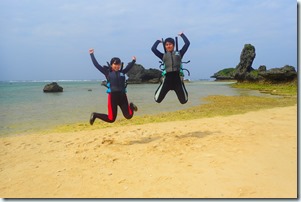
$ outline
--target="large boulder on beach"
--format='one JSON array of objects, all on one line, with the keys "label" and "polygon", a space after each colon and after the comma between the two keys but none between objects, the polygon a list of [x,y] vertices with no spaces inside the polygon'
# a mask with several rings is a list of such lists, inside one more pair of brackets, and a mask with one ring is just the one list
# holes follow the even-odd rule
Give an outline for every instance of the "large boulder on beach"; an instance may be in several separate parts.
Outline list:
[{"label": "large boulder on beach", "polygon": [[141,78],[144,73],[145,70],[143,66],[138,64],[135,64],[128,72],[127,74],[128,78],[127,82],[130,83],[141,83],[142,81],[142,79]]},{"label": "large boulder on beach", "polygon": [[43,92],[47,93],[45,92],[63,92],[63,87],[59,86],[56,82],[51,82],[53,83],[47,84],[45,85],[43,91]]},{"label": "large boulder on beach", "polygon": [[248,74],[253,70],[252,65],[256,55],[254,46],[250,44],[245,44],[240,56],[240,61],[238,65],[237,64],[236,69],[234,77],[237,81],[242,81],[246,80],[249,75]]},{"label": "large boulder on beach", "polygon": [[146,69],[144,72],[144,73],[141,78],[143,82],[146,81],[148,83],[157,83],[159,82],[162,75],[162,72],[160,70],[156,69],[149,68],[151,69]]},{"label": "large boulder on beach", "polygon": [[130,70],[127,74],[128,78],[127,82],[131,84],[151,83],[158,83],[162,74],[162,73],[160,70],[156,69],[145,69],[142,65],[138,64],[135,64]]}]

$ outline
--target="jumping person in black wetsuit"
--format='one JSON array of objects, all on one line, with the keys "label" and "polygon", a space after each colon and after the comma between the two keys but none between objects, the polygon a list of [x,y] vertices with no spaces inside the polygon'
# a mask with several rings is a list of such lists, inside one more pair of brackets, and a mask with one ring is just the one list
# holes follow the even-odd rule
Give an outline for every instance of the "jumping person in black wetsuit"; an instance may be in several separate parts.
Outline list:
[{"label": "jumping person in black wetsuit", "polygon": [[[154,98],[156,102],[160,103],[165,97],[169,90],[174,90],[181,104],[185,104],[188,100],[188,94],[184,85],[183,79],[181,78],[180,71],[181,67],[182,59],[188,48],[190,43],[186,36],[182,32],[178,34],[183,38],[185,44],[180,51],[174,51],[175,42],[173,38],[167,38],[164,42],[160,40],[157,40],[152,47],[152,51],[156,56],[162,60],[165,66],[165,72],[164,70],[165,75],[163,76],[163,80],[156,91]],[[163,55],[157,48],[161,42],[163,43],[166,51]]]},{"label": "jumping person in black wetsuit", "polygon": [[137,111],[137,107],[132,103],[129,104],[126,94],[125,83],[125,74],[132,68],[136,61],[136,57],[133,55],[132,61],[127,65],[125,69],[120,70],[121,66],[121,60],[116,57],[112,58],[110,63],[110,67],[100,66],[94,56],[94,49],[90,49],[89,51],[92,61],[94,65],[100,72],[104,74],[107,80],[108,84],[108,91],[107,89],[108,97],[108,115],[93,112],[90,117],[90,123],[92,126],[96,118],[98,118],[106,122],[112,123],[116,120],[117,114],[117,107],[119,106],[121,109],[125,118],[130,119],[133,117],[134,111]]}]

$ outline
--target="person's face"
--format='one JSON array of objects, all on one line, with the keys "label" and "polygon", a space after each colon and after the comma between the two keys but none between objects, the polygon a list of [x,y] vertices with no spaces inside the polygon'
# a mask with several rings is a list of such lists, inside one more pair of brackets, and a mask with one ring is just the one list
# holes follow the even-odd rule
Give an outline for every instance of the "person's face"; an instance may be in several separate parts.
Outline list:
[{"label": "person's face", "polygon": [[174,45],[172,43],[168,42],[166,42],[165,45],[166,51],[171,52],[174,50]]},{"label": "person's face", "polygon": [[119,64],[113,63],[111,66],[113,71],[119,71],[121,66],[121,64]]}]

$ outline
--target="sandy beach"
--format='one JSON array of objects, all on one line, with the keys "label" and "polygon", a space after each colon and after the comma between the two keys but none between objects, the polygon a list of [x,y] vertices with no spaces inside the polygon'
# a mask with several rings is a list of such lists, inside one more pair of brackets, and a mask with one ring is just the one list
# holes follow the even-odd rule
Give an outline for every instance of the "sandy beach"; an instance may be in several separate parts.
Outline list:
[{"label": "sandy beach", "polygon": [[205,118],[186,121],[180,121],[128,126],[119,126],[103,129],[65,133],[37,134],[0,138],[0,197],[5,198],[131,198],[297,198],[297,105],[290,107],[281,107],[222,117]]}]

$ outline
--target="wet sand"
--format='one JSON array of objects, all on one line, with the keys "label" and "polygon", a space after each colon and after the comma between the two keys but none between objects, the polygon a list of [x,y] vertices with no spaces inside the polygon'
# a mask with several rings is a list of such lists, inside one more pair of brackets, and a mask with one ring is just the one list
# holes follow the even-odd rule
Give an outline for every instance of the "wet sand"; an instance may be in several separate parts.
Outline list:
[{"label": "wet sand", "polygon": [[204,118],[200,119],[128,126],[118,126],[111,128],[64,133],[36,134],[0,138],[0,197],[5,198],[131,198],[297,198],[297,106],[268,109],[223,117]]}]

